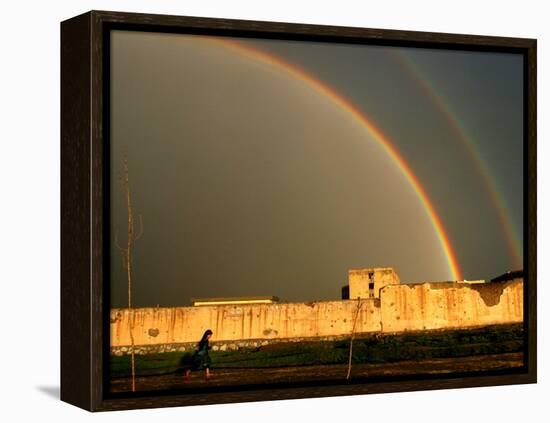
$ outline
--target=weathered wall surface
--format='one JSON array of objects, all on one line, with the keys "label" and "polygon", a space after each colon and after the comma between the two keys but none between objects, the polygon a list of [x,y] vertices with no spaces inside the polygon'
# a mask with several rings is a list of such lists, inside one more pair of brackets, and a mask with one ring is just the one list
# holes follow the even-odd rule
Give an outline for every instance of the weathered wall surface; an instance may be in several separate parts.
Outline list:
[{"label": "weathered wall surface", "polygon": [[509,281],[478,284],[452,283],[431,283],[385,286],[381,291],[381,319],[383,332],[395,332],[430,329],[451,328],[462,328],[495,324],[521,322],[523,318],[523,279],[517,279]]},{"label": "weathered wall surface", "polygon": [[[141,308],[133,310],[135,345],[177,344],[198,341],[206,329],[213,329],[213,341],[252,340],[334,336],[350,334],[357,308],[358,300],[341,300],[303,303],[290,303],[162,308]],[[510,281],[481,284],[453,283],[431,283],[385,286],[380,291],[380,299],[363,299],[355,332],[397,332],[430,329],[461,328],[523,321],[523,279],[515,279]],[[112,309],[111,314],[111,347],[130,346],[129,326],[132,313],[125,309]]]},{"label": "weathered wall surface", "polygon": [[[133,310],[134,322],[134,335],[135,345],[165,344],[197,342],[207,328],[214,331],[213,340],[266,339],[312,337],[319,337],[351,333],[352,327],[358,304],[357,300],[340,300],[338,301],[323,301],[304,303],[289,303],[241,305],[159,308],[141,308]],[[111,314],[111,347],[130,345],[129,326],[132,313],[126,309],[112,309]],[[379,300],[363,300],[356,324],[356,332],[380,332],[380,313]]]}]

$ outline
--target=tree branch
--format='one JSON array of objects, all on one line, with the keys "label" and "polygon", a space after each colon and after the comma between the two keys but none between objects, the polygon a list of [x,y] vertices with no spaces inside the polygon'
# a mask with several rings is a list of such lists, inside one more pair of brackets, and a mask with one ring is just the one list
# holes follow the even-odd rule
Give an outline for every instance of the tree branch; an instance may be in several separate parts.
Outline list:
[{"label": "tree branch", "polygon": [[142,237],[143,233],[143,228],[142,215],[140,214],[138,215],[139,223],[139,230],[138,234],[134,237],[134,242],[138,240]]},{"label": "tree branch", "polygon": [[118,240],[118,233],[115,233],[115,245],[119,251],[123,252],[127,252],[127,249],[122,247],[119,243]]},{"label": "tree branch", "polygon": [[122,265],[124,269],[127,269],[128,264],[127,259],[127,255],[125,251],[121,251],[122,263]]}]

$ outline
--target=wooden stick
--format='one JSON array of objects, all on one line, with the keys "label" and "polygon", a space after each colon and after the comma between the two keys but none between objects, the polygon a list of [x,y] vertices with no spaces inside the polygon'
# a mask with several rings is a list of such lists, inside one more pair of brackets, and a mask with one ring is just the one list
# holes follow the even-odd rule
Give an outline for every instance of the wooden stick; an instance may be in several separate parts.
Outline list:
[{"label": "wooden stick", "polygon": [[360,311],[361,303],[361,299],[362,298],[358,297],[358,303],[356,312],[352,328],[351,338],[350,341],[350,345],[348,363],[348,369],[346,379],[349,380],[351,373],[352,358],[353,342],[355,333],[355,329],[358,316]]}]

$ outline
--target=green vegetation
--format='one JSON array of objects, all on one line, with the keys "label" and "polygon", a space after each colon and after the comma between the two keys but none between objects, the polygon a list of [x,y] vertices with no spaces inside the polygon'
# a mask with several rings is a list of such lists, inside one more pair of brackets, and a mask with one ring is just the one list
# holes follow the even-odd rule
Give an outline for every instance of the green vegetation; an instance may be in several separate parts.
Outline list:
[{"label": "green vegetation", "polygon": [[[353,363],[383,363],[407,360],[425,360],[439,358],[461,357],[488,354],[508,353],[522,351],[524,342],[522,324],[515,325],[501,325],[475,329],[408,333],[393,335],[368,335],[356,337],[353,347]],[[244,348],[234,351],[210,351],[213,369],[220,368],[253,368],[276,367],[347,363],[349,351],[349,339],[330,341],[287,342],[266,345],[255,348]],[[173,352],[135,356],[136,374],[140,376],[181,372],[192,356],[192,352]],[[111,377],[130,376],[130,356],[111,356]]]}]

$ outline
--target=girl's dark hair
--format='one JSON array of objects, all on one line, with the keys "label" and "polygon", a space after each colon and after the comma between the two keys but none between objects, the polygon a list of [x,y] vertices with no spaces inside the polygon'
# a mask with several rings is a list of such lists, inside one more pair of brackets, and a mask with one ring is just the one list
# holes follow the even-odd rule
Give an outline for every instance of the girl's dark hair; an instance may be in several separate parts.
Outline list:
[{"label": "girl's dark hair", "polygon": [[207,340],[207,336],[213,334],[212,330],[208,329],[204,332],[204,333],[200,341],[199,340],[199,345],[201,345]]}]

